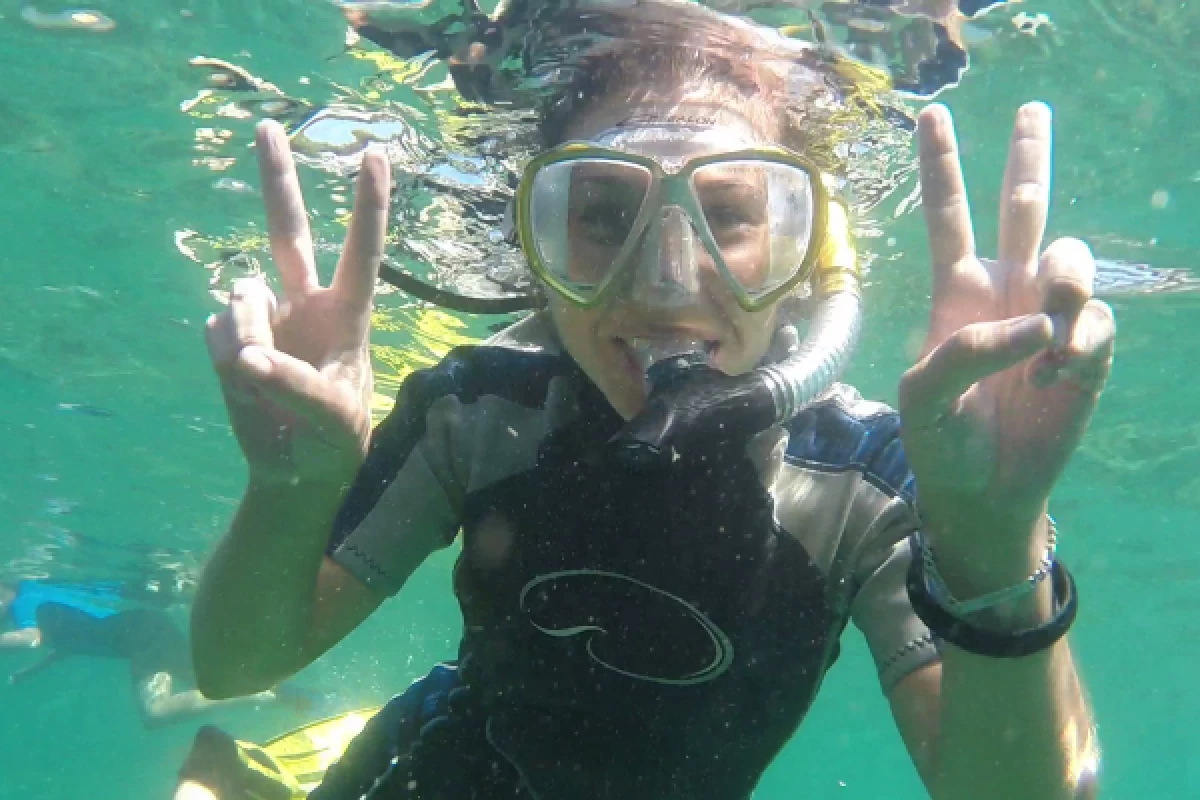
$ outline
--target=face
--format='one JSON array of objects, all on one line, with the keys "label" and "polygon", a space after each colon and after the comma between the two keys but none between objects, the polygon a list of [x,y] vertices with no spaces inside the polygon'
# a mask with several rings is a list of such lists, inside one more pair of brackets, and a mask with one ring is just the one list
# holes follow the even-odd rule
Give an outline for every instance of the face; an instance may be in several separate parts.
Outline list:
[{"label": "face", "polygon": [[[667,213],[647,228],[630,257],[632,268],[625,270],[624,279],[599,307],[581,309],[548,288],[550,310],[563,345],[620,414],[629,419],[644,407],[647,393],[644,351],[678,342],[702,342],[712,366],[730,375],[752,370],[765,356],[776,328],[777,304],[752,313],[743,309],[686,220]],[[745,285],[752,286],[766,274],[771,256],[765,216],[766,188],[761,171],[726,165],[696,172],[693,185],[714,239],[728,268]],[[566,213],[567,262],[573,279],[590,280],[610,262],[632,223],[640,198],[636,180],[619,180],[609,166],[588,165],[589,173],[573,177]],[[729,150],[717,141],[745,141],[754,134],[743,120],[701,103],[664,102],[654,105],[638,104],[638,120],[702,119],[713,122],[712,143],[698,145],[686,155],[691,157]],[[597,105],[578,117],[566,133],[570,139],[593,141],[631,116],[628,104]],[[673,279],[690,282],[683,302],[657,302],[655,290],[633,285],[638,281],[669,282]]]}]

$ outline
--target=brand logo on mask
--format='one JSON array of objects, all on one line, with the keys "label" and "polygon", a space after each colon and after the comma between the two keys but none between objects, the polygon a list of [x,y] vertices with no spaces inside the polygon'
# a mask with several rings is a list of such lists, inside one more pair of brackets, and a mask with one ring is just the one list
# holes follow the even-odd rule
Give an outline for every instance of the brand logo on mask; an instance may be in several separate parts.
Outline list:
[{"label": "brand logo on mask", "polygon": [[604,669],[637,680],[670,685],[690,685],[712,681],[728,670],[734,659],[732,642],[702,611],[676,595],[626,575],[599,570],[579,569],[548,573],[532,579],[521,589],[519,608],[533,626],[546,635],[558,638],[585,637],[587,657]]}]

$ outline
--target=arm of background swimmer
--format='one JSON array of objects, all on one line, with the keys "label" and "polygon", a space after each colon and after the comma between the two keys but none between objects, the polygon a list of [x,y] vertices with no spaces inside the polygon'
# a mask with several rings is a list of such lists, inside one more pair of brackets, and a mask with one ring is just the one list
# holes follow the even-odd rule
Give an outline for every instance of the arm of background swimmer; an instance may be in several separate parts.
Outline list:
[{"label": "arm of background swimmer", "polygon": [[205,712],[213,708],[232,705],[268,703],[277,700],[276,694],[269,690],[245,696],[220,700],[209,699],[197,690],[191,689],[174,692],[173,679],[169,673],[160,672],[146,679],[138,687],[138,698],[143,717],[148,726],[163,724]]}]

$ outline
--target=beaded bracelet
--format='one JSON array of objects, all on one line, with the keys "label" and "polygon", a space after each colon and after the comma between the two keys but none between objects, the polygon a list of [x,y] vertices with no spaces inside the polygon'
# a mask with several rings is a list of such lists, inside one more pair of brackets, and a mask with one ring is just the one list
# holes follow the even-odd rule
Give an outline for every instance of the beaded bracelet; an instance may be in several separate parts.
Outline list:
[{"label": "beaded bracelet", "polygon": [[1035,572],[1020,582],[969,600],[961,601],[956,599],[938,571],[933,550],[919,534],[917,538],[929,593],[935,601],[954,616],[962,617],[1016,601],[1032,593],[1040,582],[1050,577],[1056,559],[1057,530],[1054,520],[1048,516],[1048,544],[1047,549]]}]

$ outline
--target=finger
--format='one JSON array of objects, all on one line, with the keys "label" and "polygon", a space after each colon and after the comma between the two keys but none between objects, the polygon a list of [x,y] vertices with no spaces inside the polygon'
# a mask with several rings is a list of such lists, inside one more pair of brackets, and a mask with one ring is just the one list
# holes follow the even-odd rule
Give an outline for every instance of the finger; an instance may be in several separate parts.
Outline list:
[{"label": "finger", "polygon": [[1086,304],[1080,313],[1078,323],[1068,351],[1069,359],[1064,370],[1064,376],[1082,390],[1098,393],[1102,391],[1110,373],[1115,349],[1116,324],[1112,309],[1104,302],[1093,299]]},{"label": "finger", "polygon": [[1094,298],[1085,303],[1078,315],[1069,343],[1060,350],[1046,353],[1030,364],[1030,379],[1034,385],[1043,388],[1062,380],[1068,381],[1082,392],[1096,394],[1103,390],[1111,370],[1114,352],[1116,327],[1113,312],[1107,304]]},{"label": "finger", "polygon": [[1042,103],[1028,103],[1018,110],[1011,140],[1001,197],[998,257],[1002,263],[1029,267],[1023,275],[1030,276],[1037,260],[1048,212],[1051,166],[1052,116],[1049,107]]},{"label": "finger", "polygon": [[233,335],[239,349],[246,346],[273,347],[273,333],[271,324],[276,306],[276,298],[264,281],[258,278],[243,278],[235,282],[230,295],[229,309],[232,322]]},{"label": "finger", "polygon": [[922,196],[934,269],[935,292],[939,283],[946,283],[950,268],[975,255],[975,245],[967,197],[952,120],[949,111],[939,103],[925,108],[918,118],[918,142]]},{"label": "finger", "polygon": [[1041,296],[1041,310],[1051,317],[1055,328],[1053,349],[1058,350],[1065,348],[1070,341],[1081,311],[1092,297],[1096,270],[1094,259],[1089,247],[1079,239],[1063,238],[1052,243],[1042,255],[1039,268],[1039,280]]},{"label": "finger", "polygon": [[316,286],[318,282],[311,234],[299,182],[286,133],[278,122],[267,120],[257,125],[256,141],[271,248],[285,294],[289,296],[297,296]]},{"label": "finger", "polygon": [[899,400],[901,411],[909,424],[919,427],[934,423],[952,409],[964,393],[980,380],[1018,364],[1047,346],[1051,342],[1052,328],[1049,318],[1043,314],[1033,314],[1022,318],[968,325],[954,333],[905,374],[901,382]]},{"label": "finger", "polygon": [[[238,403],[253,403],[256,398],[256,392],[253,386],[254,378],[253,372],[247,372],[245,363],[239,368],[239,356],[247,345],[239,337],[233,309],[229,308],[221,314],[215,314],[209,317],[205,329],[206,342],[212,364],[220,379],[223,390],[230,401]],[[243,320],[243,330],[247,326]],[[257,343],[250,346],[257,348]],[[250,337],[252,343],[255,337]]]},{"label": "finger", "polygon": [[227,308],[223,313],[211,315],[206,322],[205,331],[205,338],[211,361],[215,369],[220,373],[231,364],[236,357],[239,348],[234,331],[232,315]]},{"label": "finger", "polygon": [[349,303],[357,307],[369,309],[378,275],[384,247],[390,198],[390,169],[386,155],[380,150],[372,148],[365,154],[356,184],[354,210],[341,258],[336,271],[333,284],[335,291]]},{"label": "finger", "polygon": [[354,418],[358,400],[349,387],[331,381],[309,363],[279,351],[250,346],[240,350],[230,372],[236,378],[246,381],[254,394],[291,412],[318,429],[336,431],[345,429],[345,420]]}]

